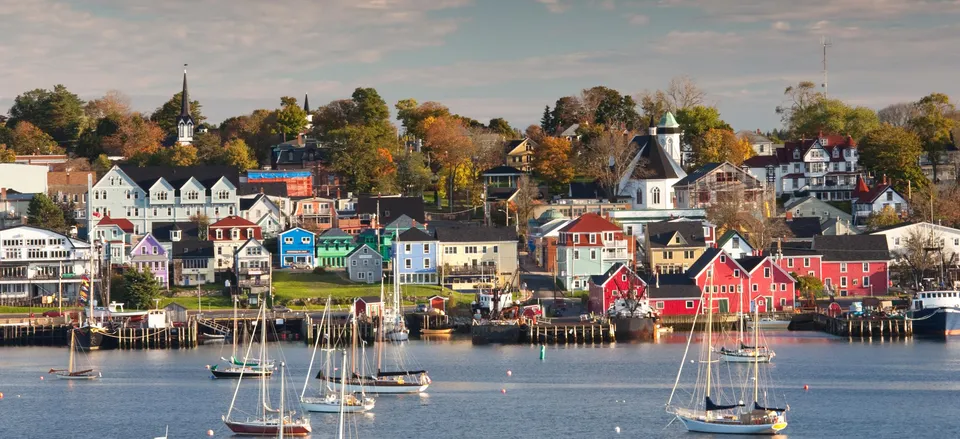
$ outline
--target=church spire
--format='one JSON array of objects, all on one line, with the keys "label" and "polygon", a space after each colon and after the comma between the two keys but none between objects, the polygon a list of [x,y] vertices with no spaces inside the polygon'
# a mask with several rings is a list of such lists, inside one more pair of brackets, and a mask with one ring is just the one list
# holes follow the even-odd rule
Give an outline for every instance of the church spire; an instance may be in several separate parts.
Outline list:
[{"label": "church spire", "polygon": [[195,124],[190,113],[190,101],[188,92],[186,68],[188,64],[184,64],[184,69],[182,90],[181,97],[181,111],[177,119],[177,143],[184,144],[192,144]]},{"label": "church spire", "polygon": [[190,117],[190,109],[187,79],[187,72],[186,70],[187,64],[184,64],[183,83],[182,87],[181,106],[181,110],[180,117],[185,118]]},{"label": "church spire", "polygon": [[310,113],[310,110],[308,98],[308,94],[305,94],[303,106],[303,110],[307,113]]}]

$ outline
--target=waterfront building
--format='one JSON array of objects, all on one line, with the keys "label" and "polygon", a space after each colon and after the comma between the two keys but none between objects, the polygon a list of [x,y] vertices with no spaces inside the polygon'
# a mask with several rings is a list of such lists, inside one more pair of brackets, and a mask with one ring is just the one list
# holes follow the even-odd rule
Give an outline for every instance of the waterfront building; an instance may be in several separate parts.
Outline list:
[{"label": "waterfront building", "polygon": [[589,282],[589,298],[587,306],[587,312],[601,314],[605,314],[616,299],[629,297],[642,298],[646,292],[647,284],[632,270],[626,264],[616,263],[602,275],[591,276]]},{"label": "waterfront building", "polygon": [[131,249],[129,260],[129,265],[139,271],[145,271],[147,268],[164,289],[169,289],[169,279],[168,268],[169,256],[167,250],[155,239],[151,233],[146,233]]},{"label": "waterfront building", "polygon": [[305,264],[311,267],[315,266],[314,252],[316,248],[316,234],[300,227],[295,227],[281,233],[278,238],[278,248],[280,268],[289,268],[294,264]]},{"label": "waterfront building", "polygon": [[647,225],[645,250],[647,267],[650,271],[663,274],[676,273],[685,273],[689,267],[697,261],[707,247],[713,244],[715,231],[713,226],[697,220],[676,220],[651,223]]},{"label": "waterfront building", "polygon": [[655,273],[649,282],[648,293],[649,304],[662,316],[675,315],[690,315],[704,312],[700,309],[703,292],[686,273],[670,274],[663,274]]},{"label": "waterfront building", "polygon": [[907,260],[915,250],[910,250],[911,239],[919,240],[924,243],[923,247],[937,254],[936,258],[939,263],[941,253],[945,264],[945,268],[953,272],[957,271],[958,258],[960,258],[960,230],[953,228],[927,222],[918,222],[914,223],[904,223],[870,232],[870,235],[883,236],[886,240],[894,264],[910,265]]},{"label": "waterfront building", "polygon": [[383,265],[382,260],[375,249],[366,244],[361,244],[348,253],[345,257],[348,277],[351,281],[356,282],[375,283],[380,282],[382,275],[382,269]]},{"label": "waterfront building", "polygon": [[240,216],[245,219],[252,222],[260,227],[265,238],[269,239],[277,236],[284,229],[286,222],[286,217],[275,203],[267,196],[263,194],[258,194],[254,195],[241,196],[239,202]]},{"label": "waterfront building", "polygon": [[44,300],[48,303],[55,303],[55,298],[62,296],[64,303],[75,303],[79,292],[82,275],[92,275],[90,268],[91,258],[91,245],[50,230],[31,226],[21,225],[0,230],[0,254],[3,258],[3,263],[0,267],[0,300],[6,301],[17,300],[39,301]]},{"label": "waterfront building", "polygon": [[888,250],[886,237],[882,235],[839,235],[837,236],[815,236],[811,242],[778,243],[772,252],[779,266],[788,272],[817,277],[821,279],[827,292],[842,297],[883,295],[887,294],[889,283],[889,274],[890,254]]},{"label": "waterfront building", "polygon": [[215,264],[213,242],[194,239],[185,240],[172,242],[171,254],[172,258],[171,278],[173,283],[178,286],[195,286],[213,283],[215,279],[215,273],[214,268]]},{"label": "waterfront building", "polygon": [[272,273],[271,266],[272,255],[257,238],[249,238],[233,253],[234,260],[233,264],[236,281],[236,286],[240,288],[243,294],[257,294],[269,291],[269,281]]},{"label": "waterfront building", "polygon": [[129,220],[134,226],[134,234],[142,234],[151,230],[153,222],[171,222],[190,221],[192,217],[205,216],[213,223],[227,217],[237,215],[239,211],[239,199],[237,195],[238,174],[236,168],[228,166],[194,166],[178,167],[121,165],[110,168],[90,190],[87,198],[90,211],[91,224],[104,215],[114,218]]},{"label": "waterfront building", "polygon": [[514,277],[518,269],[518,237],[514,228],[486,227],[460,223],[444,223],[432,222],[431,226],[439,243],[439,272],[441,285],[456,290],[476,290],[480,284],[485,288],[502,284]]},{"label": "waterfront building", "polygon": [[335,212],[334,205],[335,200],[321,197],[299,199],[295,202],[294,217],[299,226],[322,232],[334,227]]},{"label": "waterfront building", "polygon": [[574,220],[559,230],[559,239],[557,249],[557,265],[558,277],[566,290],[587,290],[590,276],[603,274],[615,264],[619,263],[634,266],[635,243],[627,238],[620,227],[597,214],[588,213]]},{"label": "waterfront building", "polygon": [[431,284],[436,285],[438,281],[437,272],[437,253],[439,249],[438,242],[436,238],[420,229],[413,227],[401,233],[393,245],[392,253],[396,255],[395,263],[399,264],[396,269],[401,284]]},{"label": "waterfront building", "polygon": [[749,158],[743,163],[742,167],[749,170],[750,174],[759,180],[774,186],[776,195],[789,194],[796,196],[812,196],[826,201],[837,200],[848,200],[852,198],[858,169],[858,152],[854,141],[850,136],[827,135],[820,134],[817,138],[786,142],[783,148],[777,148],[772,156],[760,155]]},{"label": "waterfront building", "polygon": [[105,215],[97,223],[89,235],[93,240],[105,243],[102,250],[106,259],[111,266],[121,266],[126,264],[129,250],[134,243],[134,226],[129,220],[123,219],[115,219]]},{"label": "waterfront building", "polygon": [[234,266],[234,254],[248,239],[255,239],[259,241],[263,239],[262,232],[259,226],[245,219],[235,216],[228,216],[208,226],[208,240],[214,243],[216,265],[214,270],[221,271],[231,271]]},{"label": "waterfront building", "polygon": [[353,310],[355,316],[377,317],[383,315],[384,305],[379,296],[364,296],[356,299],[354,303]]},{"label": "waterfront building", "polygon": [[315,259],[317,267],[332,268],[345,268],[345,256],[357,246],[354,236],[348,234],[337,228],[333,228],[325,231],[315,238],[316,248]]}]

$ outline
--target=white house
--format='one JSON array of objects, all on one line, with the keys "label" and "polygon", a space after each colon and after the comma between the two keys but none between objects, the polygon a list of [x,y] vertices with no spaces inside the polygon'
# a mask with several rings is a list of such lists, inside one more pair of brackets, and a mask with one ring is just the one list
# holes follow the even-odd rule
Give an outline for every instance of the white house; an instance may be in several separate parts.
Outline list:
[{"label": "white house", "polygon": [[811,196],[801,198],[795,198],[788,201],[784,207],[785,211],[791,212],[794,218],[807,217],[819,217],[822,224],[829,219],[838,219],[849,224],[852,219],[851,213],[840,209],[824,201]]},{"label": "white house", "polygon": [[755,131],[744,130],[737,132],[737,136],[741,138],[746,138],[750,143],[754,151],[756,156],[771,156],[775,154],[775,147],[772,140],[762,135],[759,130]]},{"label": "white house", "polygon": [[279,233],[285,229],[285,223],[286,217],[281,211],[279,207],[267,196],[262,194],[241,196],[239,200],[240,217],[259,225],[265,238],[271,238],[276,237]]},{"label": "white house", "polygon": [[783,148],[776,148],[773,155],[758,155],[745,161],[741,167],[747,168],[752,175],[762,181],[775,184],[777,195],[788,193],[799,195],[807,194],[823,200],[848,200],[852,198],[858,169],[858,154],[855,142],[849,137],[830,135],[821,135],[814,139],[806,139],[785,143]]},{"label": "white house", "polygon": [[739,259],[745,256],[750,256],[756,249],[737,231],[731,229],[724,233],[717,241],[717,246],[723,250],[728,254],[735,259]]},{"label": "white house", "polygon": [[857,224],[862,224],[871,214],[878,213],[886,207],[890,207],[899,215],[904,215],[910,212],[907,200],[890,185],[885,180],[868,190],[866,185],[862,178],[857,176],[857,186],[855,190],[856,197],[853,201],[853,208],[856,218]]},{"label": "white house", "polygon": [[513,277],[519,267],[517,232],[512,228],[483,227],[456,223],[438,224],[434,223],[430,226],[435,229],[439,245],[439,261],[441,284],[458,290],[474,290],[476,285],[484,284],[497,287]]},{"label": "white house", "polygon": [[[881,235],[886,237],[888,247],[892,257],[896,258],[904,254],[908,238],[919,232],[923,237],[939,241],[945,264],[950,265],[956,265],[960,254],[960,230],[926,222],[903,224],[886,228],[870,233],[874,235]],[[939,255],[935,258],[939,263]]]},{"label": "white house", "polygon": [[50,300],[61,295],[65,303],[75,303],[81,284],[83,275],[91,276],[90,265],[91,261],[90,244],[70,238],[54,231],[30,226],[17,226],[0,230],[0,255],[4,263],[0,266],[0,299],[37,299],[41,297]]},{"label": "white house", "polygon": [[668,112],[661,118],[659,126],[654,126],[652,122],[646,135],[637,135],[630,144],[637,146],[637,152],[620,181],[618,195],[631,198],[632,209],[672,209],[678,207],[673,185],[688,175],[681,169],[680,129],[672,114]]},{"label": "white house", "polygon": [[243,289],[249,289],[249,292],[256,293],[266,289],[269,285],[269,281],[271,274],[271,255],[261,242],[253,238],[246,240],[234,253],[233,265],[239,287]]}]

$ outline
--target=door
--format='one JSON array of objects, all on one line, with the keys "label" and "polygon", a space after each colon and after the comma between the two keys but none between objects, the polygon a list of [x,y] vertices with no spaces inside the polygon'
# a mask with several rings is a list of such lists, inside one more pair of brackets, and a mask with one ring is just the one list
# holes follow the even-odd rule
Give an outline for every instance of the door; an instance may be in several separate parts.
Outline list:
[{"label": "door", "polygon": [[765,305],[767,313],[768,312],[772,312],[774,311],[773,302],[773,297],[766,297],[766,301]]},{"label": "door", "polygon": [[729,311],[729,306],[728,299],[719,299],[717,300],[718,304],[718,312],[721,313],[728,313]]}]

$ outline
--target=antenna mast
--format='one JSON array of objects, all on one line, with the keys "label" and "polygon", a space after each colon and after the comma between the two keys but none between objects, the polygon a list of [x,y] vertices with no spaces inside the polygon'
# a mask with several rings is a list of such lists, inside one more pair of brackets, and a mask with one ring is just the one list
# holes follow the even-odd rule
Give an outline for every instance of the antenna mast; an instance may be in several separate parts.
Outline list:
[{"label": "antenna mast", "polygon": [[823,68],[823,81],[822,85],[824,92],[824,98],[828,98],[828,79],[827,56],[827,48],[832,46],[832,42],[827,38],[825,36],[821,36],[820,44],[821,44],[823,51],[823,56],[822,60]]}]

